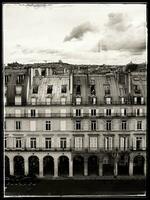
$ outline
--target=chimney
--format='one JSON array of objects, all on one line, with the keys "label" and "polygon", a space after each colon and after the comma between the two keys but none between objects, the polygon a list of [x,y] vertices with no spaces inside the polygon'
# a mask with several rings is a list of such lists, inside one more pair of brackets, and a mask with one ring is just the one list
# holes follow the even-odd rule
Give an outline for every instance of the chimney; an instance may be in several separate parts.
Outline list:
[{"label": "chimney", "polygon": [[129,69],[128,71],[128,92],[130,95],[131,91],[131,74]]}]

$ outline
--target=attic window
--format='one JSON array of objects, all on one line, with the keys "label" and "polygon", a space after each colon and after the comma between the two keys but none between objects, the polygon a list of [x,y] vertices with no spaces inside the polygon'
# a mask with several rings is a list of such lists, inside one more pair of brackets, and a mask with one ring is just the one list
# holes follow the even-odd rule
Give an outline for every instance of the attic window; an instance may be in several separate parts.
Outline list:
[{"label": "attic window", "polygon": [[47,94],[52,94],[53,86],[54,85],[48,85],[47,88]]},{"label": "attic window", "polygon": [[140,94],[140,87],[138,85],[134,85],[134,91],[136,94]]},{"label": "attic window", "polygon": [[35,76],[39,76],[39,72],[36,68],[35,72]]},{"label": "attic window", "polygon": [[24,79],[24,75],[18,75],[17,78],[16,82],[17,84],[21,84],[22,83]]},{"label": "attic window", "polygon": [[34,86],[33,89],[33,94],[37,94],[38,92],[38,86]]},{"label": "attic window", "polygon": [[96,95],[95,86],[96,85],[91,85],[91,95]]}]

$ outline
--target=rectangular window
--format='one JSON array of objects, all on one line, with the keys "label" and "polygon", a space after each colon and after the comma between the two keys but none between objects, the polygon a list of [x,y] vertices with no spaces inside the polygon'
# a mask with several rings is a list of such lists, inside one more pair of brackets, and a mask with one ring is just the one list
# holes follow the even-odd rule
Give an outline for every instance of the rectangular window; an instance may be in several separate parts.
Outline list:
[{"label": "rectangular window", "polygon": [[96,99],[97,101],[96,97],[92,97],[91,101],[93,102],[91,102],[94,106],[96,103]]},{"label": "rectangular window", "polygon": [[51,115],[51,110],[50,109],[46,109],[45,111],[45,115],[46,117],[50,117]]},{"label": "rectangular window", "polygon": [[15,116],[17,117],[21,117],[21,110],[17,109],[15,111]]},{"label": "rectangular window", "polygon": [[18,75],[17,78],[16,82],[17,84],[21,84],[22,83],[24,79],[24,75]]},{"label": "rectangular window", "polygon": [[16,138],[16,148],[21,148],[22,147],[22,143],[21,138]]},{"label": "rectangular window", "polygon": [[61,120],[60,123],[60,129],[61,131],[65,131],[66,129],[66,121],[65,120]]},{"label": "rectangular window", "polygon": [[22,91],[22,86],[20,85],[16,85],[16,94],[19,94],[20,95]]},{"label": "rectangular window", "polygon": [[106,109],[106,116],[111,116],[111,109]]},{"label": "rectangular window", "polygon": [[46,131],[47,130],[51,130],[51,121],[46,121],[45,126]]},{"label": "rectangular window", "polygon": [[46,100],[46,104],[49,105],[51,104],[51,98],[47,97]]},{"label": "rectangular window", "polygon": [[16,121],[16,130],[21,130],[21,121]]},{"label": "rectangular window", "polygon": [[96,115],[96,109],[91,109],[91,116],[95,117]]},{"label": "rectangular window", "polygon": [[122,122],[122,130],[126,130],[127,128],[127,123],[124,119]]},{"label": "rectangular window", "polygon": [[77,130],[81,130],[81,121],[80,120],[76,120],[75,125],[75,129]]},{"label": "rectangular window", "polygon": [[124,108],[122,108],[121,111],[121,116],[126,116],[127,114],[127,110]]},{"label": "rectangular window", "polygon": [[61,104],[64,105],[66,104],[66,98],[65,97],[61,97]]},{"label": "rectangular window", "polygon": [[78,85],[76,87],[76,95],[81,95],[81,87],[82,86]]},{"label": "rectangular window", "polygon": [[31,117],[35,117],[36,115],[36,110],[35,109],[31,109]]},{"label": "rectangular window", "polygon": [[143,138],[141,137],[136,137],[136,150],[142,150],[143,148],[142,149]]},{"label": "rectangular window", "polygon": [[141,108],[137,108],[136,111],[136,116],[142,116],[142,109]]},{"label": "rectangular window", "polygon": [[113,138],[110,136],[106,137],[104,139],[105,145],[104,143],[105,150],[112,150],[113,146]]},{"label": "rectangular window", "polygon": [[21,105],[22,104],[22,100],[21,96],[17,95],[19,96],[15,96],[15,105]]},{"label": "rectangular window", "polygon": [[123,97],[121,97],[121,104],[125,104],[125,98]]},{"label": "rectangular window", "polygon": [[76,116],[79,117],[81,116],[81,109],[76,109]]},{"label": "rectangular window", "polygon": [[106,130],[111,130],[111,120],[107,120],[106,123]]},{"label": "rectangular window", "polygon": [[9,77],[9,75],[5,75],[5,84],[7,84],[9,80],[10,75]]},{"label": "rectangular window", "polygon": [[48,85],[47,88],[47,94],[52,94],[53,90],[53,85]]},{"label": "rectangular window", "polygon": [[50,149],[51,147],[51,138],[45,138],[45,147],[46,149]]},{"label": "rectangular window", "polygon": [[137,121],[137,130],[142,130],[142,121]]},{"label": "rectangular window", "polygon": [[36,105],[36,98],[34,97],[31,98],[31,103],[32,105]]},{"label": "rectangular window", "polygon": [[81,137],[75,137],[75,149],[77,150],[81,150],[83,147],[83,138]]},{"label": "rectangular window", "polygon": [[60,138],[60,148],[65,149],[67,146],[66,142],[66,138]]},{"label": "rectangular window", "polygon": [[67,93],[67,85],[62,85],[61,88],[61,93]]},{"label": "rectangular window", "polygon": [[97,146],[98,142],[97,141],[97,137],[92,137],[94,136],[90,137],[90,149],[93,150],[97,150]]},{"label": "rectangular window", "polygon": [[127,137],[122,136],[121,138],[120,136],[120,150],[122,150],[123,151],[128,149],[129,145],[129,138]]},{"label": "rectangular window", "polygon": [[76,100],[76,105],[80,105],[81,103],[81,98],[77,97]]},{"label": "rectangular window", "polygon": [[30,147],[32,148],[36,148],[36,138],[30,138]]},{"label": "rectangular window", "polygon": [[92,120],[91,123],[91,129],[92,131],[96,131],[96,120]]}]

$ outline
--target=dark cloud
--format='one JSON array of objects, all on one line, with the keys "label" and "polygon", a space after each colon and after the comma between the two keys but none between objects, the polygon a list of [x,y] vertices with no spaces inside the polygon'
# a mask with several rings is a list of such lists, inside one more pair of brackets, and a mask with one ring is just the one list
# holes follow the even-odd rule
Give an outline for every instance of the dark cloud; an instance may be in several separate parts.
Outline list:
[{"label": "dark cloud", "polygon": [[125,31],[131,26],[127,19],[127,15],[126,17],[123,13],[110,13],[108,16],[109,20],[108,18],[108,23],[106,25],[108,28],[113,29],[117,31]]},{"label": "dark cloud", "polygon": [[73,39],[82,39],[82,37],[83,37],[85,33],[89,32],[93,32],[97,31],[97,28],[92,25],[88,22],[81,24],[73,28],[70,34],[64,38],[64,41],[69,41]]}]

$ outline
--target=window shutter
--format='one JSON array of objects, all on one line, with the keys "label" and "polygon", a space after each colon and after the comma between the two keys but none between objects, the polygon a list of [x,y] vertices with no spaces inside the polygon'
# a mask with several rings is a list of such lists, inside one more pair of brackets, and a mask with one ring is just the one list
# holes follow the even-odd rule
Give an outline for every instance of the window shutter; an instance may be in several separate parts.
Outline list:
[{"label": "window shutter", "polygon": [[76,114],[76,109],[73,109],[73,115],[75,118]]},{"label": "window shutter", "polygon": [[91,109],[89,109],[89,116],[91,116]]},{"label": "window shutter", "polygon": [[144,97],[141,97],[141,104],[144,104]]},{"label": "window shutter", "polygon": [[124,147],[124,137],[120,137],[120,143],[121,151]]},{"label": "window shutter", "polygon": [[109,137],[109,149],[112,150],[112,137]]},{"label": "window shutter", "polygon": [[81,109],[81,116],[83,116],[83,109]]},{"label": "window shutter", "polygon": [[31,117],[31,110],[29,108],[28,113],[28,117]]},{"label": "window shutter", "polygon": [[39,148],[40,146],[40,141],[38,136],[36,139],[36,147]]},{"label": "window shutter", "polygon": [[26,139],[26,148],[30,148],[30,138],[28,136]]},{"label": "window shutter", "polygon": [[136,150],[136,137],[133,137],[133,150]]},{"label": "window shutter", "polygon": [[140,116],[142,116],[144,114],[142,113],[143,111],[141,107],[139,111],[140,112]]},{"label": "window shutter", "polygon": [[108,147],[107,142],[107,137],[105,137],[104,140],[105,149],[106,151]]},{"label": "window shutter", "polygon": [[111,116],[115,115],[114,114],[114,109],[111,109]]},{"label": "window shutter", "polygon": [[144,138],[142,136],[142,150],[144,150],[144,145],[145,141],[144,143]]},{"label": "window shutter", "polygon": [[104,109],[104,116],[106,116],[106,109]]},{"label": "window shutter", "polygon": [[97,117],[99,113],[99,109],[96,109],[96,115]]},{"label": "window shutter", "polygon": [[35,111],[35,115],[37,118],[38,114],[38,109],[36,109]]}]

